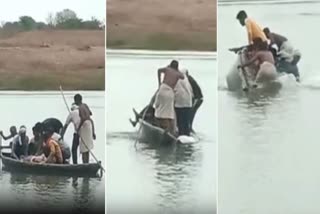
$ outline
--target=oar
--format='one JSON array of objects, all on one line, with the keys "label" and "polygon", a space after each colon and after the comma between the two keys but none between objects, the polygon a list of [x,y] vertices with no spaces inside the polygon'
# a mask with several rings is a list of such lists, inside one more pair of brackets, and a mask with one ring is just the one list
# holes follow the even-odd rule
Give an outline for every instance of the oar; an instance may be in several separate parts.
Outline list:
[{"label": "oar", "polygon": [[[79,134],[79,136],[82,141],[82,142],[88,150],[89,152],[95,160],[99,165],[101,169],[105,172],[105,170],[101,164],[100,160],[99,162],[98,160],[94,154],[89,148],[81,136]],[[62,87],[60,84],[60,89],[64,102],[69,113],[71,113],[70,109],[69,108],[65,97],[63,91]]]},{"label": "oar", "polygon": [[[149,107],[153,105],[153,102],[156,95],[158,91],[159,90],[157,90],[152,97],[148,105],[147,106],[146,110],[144,111],[142,116],[141,119],[143,121],[145,117],[147,111]],[[142,125],[140,124],[137,134],[137,136],[139,136],[139,134],[141,130]],[[137,137],[135,141],[135,142],[134,146],[135,144],[135,148],[138,141],[138,137]]]}]

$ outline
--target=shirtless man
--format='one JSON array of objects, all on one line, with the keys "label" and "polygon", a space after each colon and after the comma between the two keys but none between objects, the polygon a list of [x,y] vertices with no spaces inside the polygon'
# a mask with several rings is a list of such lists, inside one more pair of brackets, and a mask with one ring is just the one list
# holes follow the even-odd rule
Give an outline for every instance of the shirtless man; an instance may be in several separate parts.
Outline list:
[{"label": "shirtless man", "polygon": [[80,121],[79,126],[77,131],[79,135],[80,141],[80,145],[79,143],[80,148],[80,152],[82,155],[82,159],[83,163],[89,163],[89,158],[90,150],[92,150],[94,146],[94,142],[93,142],[96,138],[94,123],[91,117],[92,113],[87,104],[83,103],[82,101],[82,97],[79,93],[74,96],[74,103],[79,106],[79,111]]},{"label": "shirtless man", "polygon": [[[260,40],[261,41],[257,41],[254,45],[256,49],[256,51],[253,57],[246,63],[242,65],[239,65],[238,68],[243,68],[248,66],[256,62],[258,62],[259,68],[258,72],[257,72],[253,86],[253,87],[257,87],[257,83],[259,82],[266,81],[270,81],[275,80],[277,73],[274,60],[272,53],[268,50],[268,45],[264,42]],[[248,90],[248,88],[244,88],[244,90]]]},{"label": "shirtless man", "polygon": [[[174,89],[179,79],[184,79],[184,75],[177,69],[179,65],[177,60],[173,60],[168,67],[158,69],[158,80],[159,88],[155,100],[155,116],[157,120],[158,126],[169,131],[170,133],[174,134],[175,130],[174,121],[175,116],[174,103]],[[161,74],[165,75],[161,84]]]}]

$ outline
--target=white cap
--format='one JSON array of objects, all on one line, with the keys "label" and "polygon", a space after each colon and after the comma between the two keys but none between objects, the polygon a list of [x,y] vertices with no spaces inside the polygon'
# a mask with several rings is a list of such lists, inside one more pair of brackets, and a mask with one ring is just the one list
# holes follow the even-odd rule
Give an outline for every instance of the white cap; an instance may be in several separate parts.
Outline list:
[{"label": "white cap", "polygon": [[26,133],[26,127],[25,126],[21,126],[19,130],[19,134],[23,134]]}]

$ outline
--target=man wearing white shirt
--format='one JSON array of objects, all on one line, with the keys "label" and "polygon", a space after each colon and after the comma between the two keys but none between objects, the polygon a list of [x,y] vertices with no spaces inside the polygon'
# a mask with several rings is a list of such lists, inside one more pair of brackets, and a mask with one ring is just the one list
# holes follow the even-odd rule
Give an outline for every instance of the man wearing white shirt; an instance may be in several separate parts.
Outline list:
[{"label": "man wearing white shirt", "polygon": [[190,134],[191,129],[190,124],[190,120],[192,105],[192,88],[190,84],[186,75],[187,70],[184,69],[180,71],[184,74],[185,79],[179,79],[176,85],[174,90],[175,94],[175,100],[174,104],[175,108],[177,123],[179,136],[181,135],[185,135],[189,136]]},{"label": "man wearing white shirt", "polygon": [[77,164],[77,152],[79,145],[79,141],[80,139],[78,134],[77,131],[79,127],[81,119],[80,118],[78,106],[75,104],[73,104],[71,108],[71,111],[67,118],[64,126],[61,133],[61,138],[63,138],[66,131],[70,123],[72,123],[74,126],[74,130],[72,148],[72,156],[73,164]]}]

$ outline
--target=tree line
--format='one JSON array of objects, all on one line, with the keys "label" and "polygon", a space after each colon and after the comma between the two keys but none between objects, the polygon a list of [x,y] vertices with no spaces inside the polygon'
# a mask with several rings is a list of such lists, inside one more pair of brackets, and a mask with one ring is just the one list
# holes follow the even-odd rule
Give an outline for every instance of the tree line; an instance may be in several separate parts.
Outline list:
[{"label": "tree line", "polygon": [[73,11],[69,9],[65,9],[55,14],[51,12],[46,19],[46,23],[44,22],[38,22],[30,16],[21,16],[18,21],[10,22],[5,22],[1,23],[1,30],[6,31],[30,31],[34,30],[53,29],[82,29],[95,30],[104,29],[104,23],[93,17],[89,20],[85,20],[78,18],[77,14]]}]

